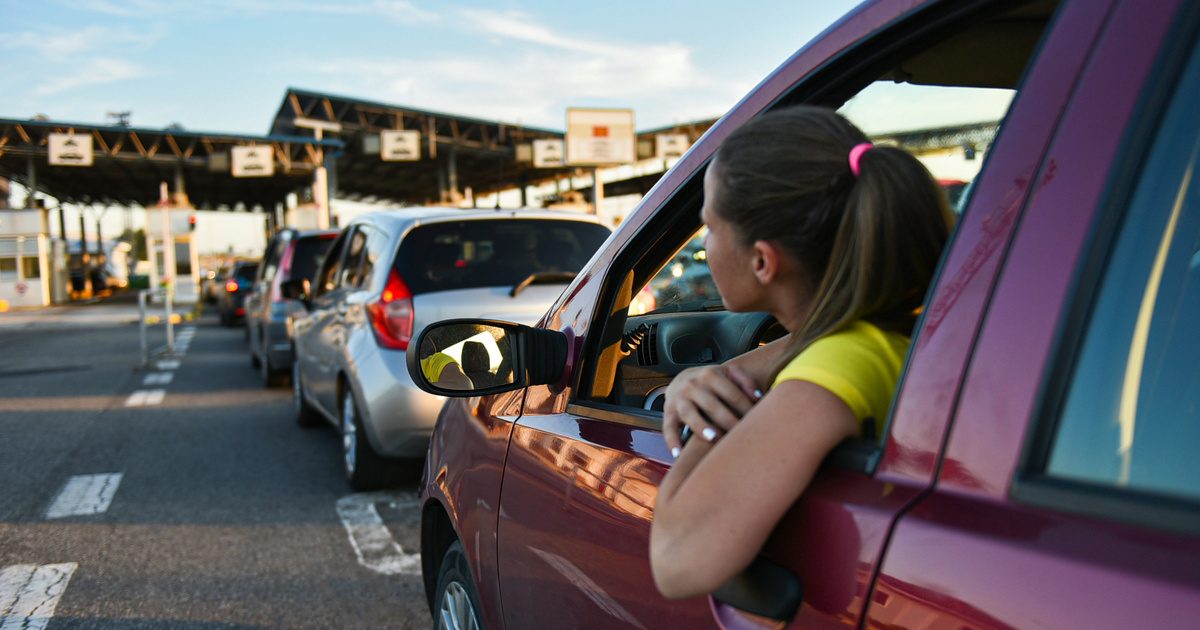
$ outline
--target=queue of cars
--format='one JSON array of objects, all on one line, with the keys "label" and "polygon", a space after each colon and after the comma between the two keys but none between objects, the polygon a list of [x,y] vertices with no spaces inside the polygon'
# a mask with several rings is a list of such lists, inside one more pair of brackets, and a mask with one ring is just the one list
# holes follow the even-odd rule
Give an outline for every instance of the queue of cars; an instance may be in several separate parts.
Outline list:
[{"label": "queue of cars", "polygon": [[[534,326],[477,316],[432,324],[416,335],[407,358],[411,379],[428,393],[450,397],[433,432],[421,489],[421,554],[426,594],[438,628],[567,627],[1184,628],[1200,616],[1200,463],[1192,454],[1200,438],[1200,380],[1194,324],[1200,317],[1200,189],[1192,182],[1200,156],[1200,4],[1183,0],[1072,0],[1006,1],[868,0],[780,66],[709,131],[652,190]],[[736,126],[770,109],[806,102],[840,108],[852,120],[864,119],[873,103],[895,116],[957,113],[990,102],[999,128],[963,200],[961,217],[926,303],[890,414],[878,441],[852,440],[839,447],[773,534],[758,560],[708,600],[668,601],[658,594],[649,571],[648,537],[658,485],[672,461],[661,437],[662,388],[683,368],[726,360],[780,336],[778,325],[762,315],[719,311],[678,265],[695,258],[703,175],[717,146]],[[507,364],[506,379],[445,379],[427,368],[450,348],[470,342],[487,345],[494,364]],[[670,294],[630,309],[646,287],[673,287]]]},{"label": "queue of cars", "polygon": [[379,488],[398,481],[405,462],[422,459],[444,398],[419,391],[407,374],[405,355],[413,334],[429,323],[448,318],[481,315],[528,323],[534,323],[612,232],[593,216],[536,210],[470,210],[451,208],[409,208],[364,214],[340,230],[278,232],[268,246],[244,306],[251,365],[259,369],[264,386],[272,387],[291,377],[296,420],[302,427],[331,422],[341,435],[344,475],[354,489]]}]

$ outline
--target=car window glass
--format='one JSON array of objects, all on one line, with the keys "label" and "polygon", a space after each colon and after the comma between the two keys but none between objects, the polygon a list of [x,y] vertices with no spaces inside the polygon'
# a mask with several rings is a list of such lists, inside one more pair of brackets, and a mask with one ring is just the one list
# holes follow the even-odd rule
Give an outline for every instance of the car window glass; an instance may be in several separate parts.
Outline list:
[{"label": "car window glass", "polygon": [[290,270],[290,279],[312,278],[316,270],[320,268],[334,240],[334,238],[310,236],[295,241]]},{"label": "car window glass", "polygon": [[533,274],[570,274],[578,272],[610,234],[608,228],[596,223],[574,220],[536,219],[491,219],[429,223],[412,230],[400,244],[395,267],[414,294],[435,291],[517,285]]},{"label": "car window glass", "polygon": [[348,242],[346,254],[342,266],[338,283],[338,287],[349,288],[358,287],[362,276],[362,264],[365,251],[367,237],[364,228],[360,227],[355,230]]},{"label": "car window glass", "polygon": [[366,237],[365,249],[361,259],[357,286],[361,288],[368,288],[379,261],[389,245],[386,235],[383,231],[372,226],[362,226]]},{"label": "car window glass", "polygon": [[347,228],[338,238],[327,254],[326,261],[321,270],[321,276],[315,284],[314,295],[318,296],[327,293],[335,288],[341,268],[342,254],[351,231]]},{"label": "car window glass", "polygon": [[704,239],[708,229],[702,226],[654,275],[648,283],[632,299],[629,310],[629,315],[639,315],[654,312],[700,310],[721,307],[721,299],[708,266]]},{"label": "car window glass", "polygon": [[289,240],[282,233],[273,240],[264,257],[261,278],[264,281],[269,282],[273,280],[279,264]]},{"label": "car window glass", "polygon": [[1200,319],[1200,188],[1195,180],[1200,161],[1200,122],[1194,114],[1200,109],[1200,53],[1194,55],[1158,132],[1107,265],[1074,369],[1045,470],[1048,476],[1153,493],[1200,499],[1200,460],[1195,457],[1195,445],[1200,443],[1200,340],[1195,329]]}]

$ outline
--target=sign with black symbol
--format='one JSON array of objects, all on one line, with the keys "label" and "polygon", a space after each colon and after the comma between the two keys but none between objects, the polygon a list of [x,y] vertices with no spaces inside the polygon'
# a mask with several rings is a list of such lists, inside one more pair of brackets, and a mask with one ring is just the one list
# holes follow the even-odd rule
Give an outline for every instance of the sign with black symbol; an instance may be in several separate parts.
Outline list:
[{"label": "sign with black symbol", "polygon": [[420,132],[413,130],[390,130],[380,132],[380,156],[382,161],[420,161]]},{"label": "sign with black symbol", "polygon": [[563,140],[559,139],[539,139],[533,141],[533,166],[536,168],[545,168],[562,167],[564,163],[565,145]]},{"label": "sign with black symbol", "polygon": [[662,159],[671,159],[681,157],[686,152],[690,145],[687,134],[657,134],[655,139],[656,143],[656,148],[655,157]]},{"label": "sign with black symbol", "polygon": [[48,136],[49,158],[49,164],[54,165],[79,166],[93,166],[93,138],[89,135],[79,135],[68,133],[53,133]]},{"label": "sign with black symbol", "polygon": [[233,177],[269,177],[274,175],[274,153],[271,146],[240,146],[231,148],[231,173]]}]

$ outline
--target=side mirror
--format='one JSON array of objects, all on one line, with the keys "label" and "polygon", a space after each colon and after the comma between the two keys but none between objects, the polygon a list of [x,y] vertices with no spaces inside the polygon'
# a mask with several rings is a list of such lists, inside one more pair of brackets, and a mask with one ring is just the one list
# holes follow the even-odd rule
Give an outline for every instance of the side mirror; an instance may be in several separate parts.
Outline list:
[{"label": "side mirror", "polygon": [[536,385],[555,383],[561,378],[567,357],[567,337],[561,333],[503,321],[479,319],[454,319],[428,325],[417,337],[407,353],[407,367],[413,382],[424,391],[442,396],[467,397],[499,393]]},{"label": "side mirror", "polygon": [[306,278],[300,278],[298,279],[293,279],[283,282],[280,287],[281,293],[285,298],[301,301],[307,309],[310,305],[310,281]]}]

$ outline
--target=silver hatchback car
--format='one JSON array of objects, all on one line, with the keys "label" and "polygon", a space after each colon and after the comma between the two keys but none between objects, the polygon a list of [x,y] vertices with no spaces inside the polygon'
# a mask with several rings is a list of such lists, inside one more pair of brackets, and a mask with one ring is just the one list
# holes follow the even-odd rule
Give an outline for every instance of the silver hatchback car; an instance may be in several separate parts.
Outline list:
[{"label": "silver hatchback car", "polygon": [[423,457],[444,398],[423,392],[412,382],[405,364],[409,343],[429,323],[452,318],[489,318],[533,324],[609,236],[610,230],[590,216],[538,210],[467,210],[448,208],[416,208],[372,213],[357,218],[343,229],[311,283],[300,279],[285,283],[284,294],[302,299],[307,309],[293,318],[296,359],[292,366],[296,420],[305,427],[327,420],[341,429],[345,475],[354,489],[370,489],[390,484],[401,460]]}]

